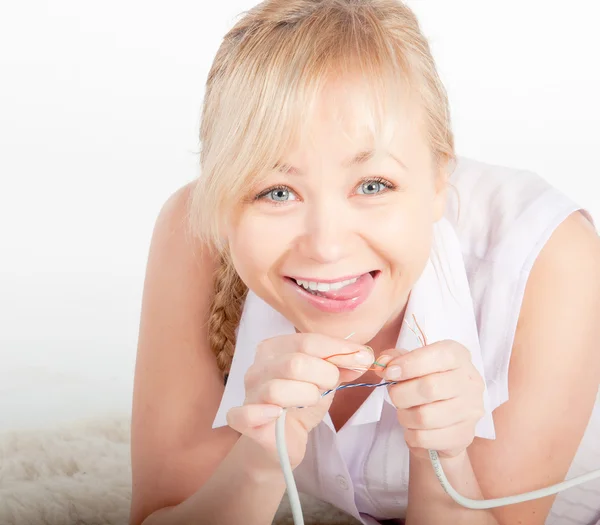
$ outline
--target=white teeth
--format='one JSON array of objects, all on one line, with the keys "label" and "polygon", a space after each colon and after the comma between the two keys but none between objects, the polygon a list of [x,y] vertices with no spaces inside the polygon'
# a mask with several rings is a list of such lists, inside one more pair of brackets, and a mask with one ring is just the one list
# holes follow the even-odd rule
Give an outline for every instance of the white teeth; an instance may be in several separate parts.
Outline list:
[{"label": "white teeth", "polygon": [[322,292],[326,292],[332,290],[338,290],[344,287],[357,281],[359,279],[357,278],[347,280],[330,283],[325,283],[313,281],[296,280],[297,284],[303,287],[308,290]]}]

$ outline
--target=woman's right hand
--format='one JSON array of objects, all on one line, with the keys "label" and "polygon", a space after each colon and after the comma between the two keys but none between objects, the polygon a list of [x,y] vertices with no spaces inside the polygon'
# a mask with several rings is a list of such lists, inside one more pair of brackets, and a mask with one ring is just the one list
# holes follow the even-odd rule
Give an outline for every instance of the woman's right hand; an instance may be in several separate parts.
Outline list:
[{"label": "woman's right hand", "polygon": [[267,468],[279,467],[275,437],[275,424],[283,409],[287,408],[285,436],[292,469],[296,467],[304,457],[309,432],[323,419],[333,400],[335,392],[322,397],[322,393],[347,382],[354,381],[364,373],[374,361],[373,353],[368,347],[346,340],[313,333],[298,333],[271,338],[263,341],[258,346],[254,362],[245,375],[245,401],[243,406],[230,409],[227,414],[228,426],[254,441],[264,453],[259,461]]}]

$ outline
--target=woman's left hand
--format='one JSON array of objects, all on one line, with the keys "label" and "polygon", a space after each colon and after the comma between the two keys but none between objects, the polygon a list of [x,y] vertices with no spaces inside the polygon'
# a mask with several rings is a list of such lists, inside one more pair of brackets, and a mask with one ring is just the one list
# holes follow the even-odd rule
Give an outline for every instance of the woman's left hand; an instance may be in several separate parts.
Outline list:
[{"label": "woman's left hand", "polygon": [[410,351],[394,349],[384,351],[376,361],[386,367],[376,373],[384,379],[399,382],[388,387],[391,400],[396,407],[398,421],[405,429],[405,440],[412,454],[424,458],[428,457],[428,449],[437,450],[439,457],[455,457],[463,453],[474,439],[476,424],[484,414],[483,396],[484,390],[484,381],[472,363],[469,350],[456,341],[443,340]]}]

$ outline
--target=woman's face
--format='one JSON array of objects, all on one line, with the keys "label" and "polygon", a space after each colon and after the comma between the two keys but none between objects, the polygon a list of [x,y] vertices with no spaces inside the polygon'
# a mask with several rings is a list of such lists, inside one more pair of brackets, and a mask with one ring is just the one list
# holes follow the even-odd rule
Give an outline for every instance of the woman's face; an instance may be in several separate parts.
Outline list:
[{"label": "woman's face", "polygon": [[350,140],[334,116],[334,110],[343,111],[339,95],[329,91],[321,99],[310,128],[310,139],[296,145],[280,163],[240,206],[227,232],[231,256],[239,275],[252,291],[285,316],[300,332],[318,332],[343,338],[353,333],[352,341],[369,342],[383,327],[397,320],[404,308],[411,288],[422,272],[430,254],[433,224],[443,216],[446,196],[446,176],[434,166],[431,153],[414,115],[396,136],[389,150],[366,153],[371,147],[366,141]]}]

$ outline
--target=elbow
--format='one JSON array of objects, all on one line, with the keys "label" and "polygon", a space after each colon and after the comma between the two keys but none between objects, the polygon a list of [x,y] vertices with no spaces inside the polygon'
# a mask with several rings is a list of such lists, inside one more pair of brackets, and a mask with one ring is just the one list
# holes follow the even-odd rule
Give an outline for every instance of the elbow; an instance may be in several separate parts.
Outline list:
[{"label": "elbow", "polygon": [[172,516],[167,518],[166,516],[172,514],[172,510],[175,506],[169,506],[158,508],[134,508],[132,505],[130,512],[128,523],[128,525],[166,525],[167,523],[170,525],[175,525],[175,523]]}]

